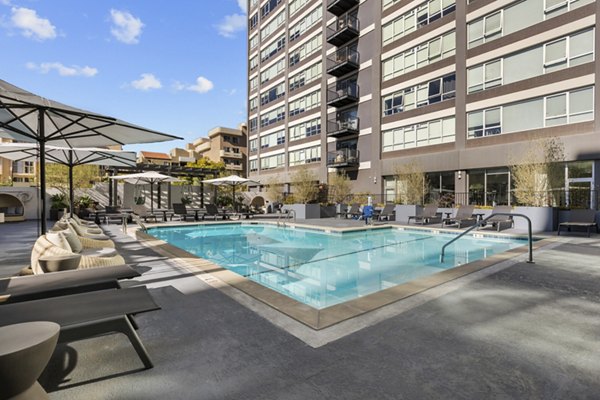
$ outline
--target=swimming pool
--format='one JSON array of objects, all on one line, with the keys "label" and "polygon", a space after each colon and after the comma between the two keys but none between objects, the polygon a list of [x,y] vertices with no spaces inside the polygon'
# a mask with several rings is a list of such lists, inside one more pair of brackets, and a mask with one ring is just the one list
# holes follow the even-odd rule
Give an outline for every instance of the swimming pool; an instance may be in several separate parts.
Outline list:
[{"label": "swimming pool", "polygon": [[153,236],[296,300],[317,309],[321,309],[355,299],[420,278],[494,255],[526,244],[527,240],[498,237],[465,236],[447,248],[445,262],[441,264],[439,259],[441,247],[455,236],[454,234],[405,229],[390,228],[338,233],[299,228],[281,228],[274,225],[234,223],[224,224],[150,228],[147,232]]}]

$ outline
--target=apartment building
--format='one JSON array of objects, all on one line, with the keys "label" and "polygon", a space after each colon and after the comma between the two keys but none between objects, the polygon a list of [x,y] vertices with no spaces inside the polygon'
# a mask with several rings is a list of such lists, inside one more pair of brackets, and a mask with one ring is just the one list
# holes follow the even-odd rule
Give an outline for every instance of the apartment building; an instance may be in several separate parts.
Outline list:
[{"label": "apartment building", "polygon": [[[14,161],[0,157],[0,185],[10,185],[24,187],[36,185],[37,167],[37,163],[28,161]],[[0,138],[0,143],[10,143],[12,140]]]},{"label": "apartment building", "polygon": [[242,124],[236,128],[216,127],[208,132],[208,137],[200,138],[193,142],[192,146],[199,157],[205,157],[216,162],[223,162],[226,170],[237,175],[246,177],[247,151],[247,129],[245,124]]},{"label": "apartment building", "polygon": [[165,153],[144,151],[140,151],[137,158],[137,163],[140,164],[165,165],[171,165],[171,156]]},{"label": "apartment building", "polygon": [[172,165],[177,166],[185,166],[189,163],[195,163],[199,157],[198,153],[194,149],[193,143],[187,143],[185,148],[175,148],[171,149],[169,153],[171,160]]},{"label": "apartment building", "polygon": [[393,200],[401,188],[395,177],[397,166],[412,163],[427,171],[432,193],[468,194],[471,204],[510,204],[511,175],[508,168],[532,140],[557,136],[565,146],[565,189],[594,191],[600,183],[600,133],[595,118],[600,103],[595,88],[600,67],[596,64],[598,3],[591,0],[275,0],[249,0],[248,99],[249,154],[248,161],[250,179],[264,180],[273,177],[287,183],[296,168],[306,163],[324,183],[330,171],[345,171],[352,180],[355,192],[382,194],[386,200]]}]

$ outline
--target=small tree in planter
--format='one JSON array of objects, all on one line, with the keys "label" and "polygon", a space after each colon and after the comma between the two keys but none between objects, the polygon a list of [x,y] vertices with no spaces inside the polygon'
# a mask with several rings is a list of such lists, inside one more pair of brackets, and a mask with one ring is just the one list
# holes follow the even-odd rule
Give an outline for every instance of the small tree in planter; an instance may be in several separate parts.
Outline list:
[{"label": "small tree in planter", "polygon": [[[343,172],[338,173],[334,172],[329,174],[328,178],[329,182],[328,189],[328,194],[329,200],[341,207],[349,200],[352,194],[352,189],[350,180],[346,173],[342,171]],[[338,208],[337,212],[342,212]]]},{"label": "small tree in planter", "polygon": [[316,203],[318,192],[318,179],[315,173],[305,165],[303,165],[292,175],[291,180],[293,191],[294,204],[285,207],[285,209],[289,209],[294,210],[297,217],[301,219],[316,218],[320,218],[320,205]]},{"label": "small tree in planter", "polygon": [[398,190],[397,197],[398,204],[421,205],[423,204],[427,189],[429,186],[427,179],[422,167],[418,164],[414,162],[404,164],[398,164],[395,169]]}]

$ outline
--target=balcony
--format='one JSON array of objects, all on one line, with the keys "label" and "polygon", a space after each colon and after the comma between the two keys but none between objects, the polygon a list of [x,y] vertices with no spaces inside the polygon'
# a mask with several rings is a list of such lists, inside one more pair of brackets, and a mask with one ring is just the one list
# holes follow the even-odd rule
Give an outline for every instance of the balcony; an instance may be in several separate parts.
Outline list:
[{"label": "balcony", "polygon": [[354,45],[341,48],[327,58],[327,73],[332,76],[339,77],[359,69],[359,54]]},{"label": "balcony", "polygon": [[357,83],[353,81],[339,81],[332,84],[328,86],[327,97],[327,105],[333,107],[342,107],[350,104],[357,103],[359,99],[359,87]]},{"label": "balcony", "polygon": [[359,117],[345,117],[347,118],[329,120],[327,126],[327,137],[340,137],[352,135],[357,135],[359,132]]},{"label": "balcony", "polygon": [[355,6],[359,4],[359,0],[329,0],[327,4],[327,11],[337,16],[339,16],[343,14]]},{"label": "balcony", "polygon": [[359,23],[358,19],[355,15],[345,14],[337,19],[327,27],[327,42],[335,46],[340,46],[359,36]]},{"label": "balcony", "polygon": [[235,152],[223,150],[220,150],[220,157],[238,159],[242,159],[243,155],[242,153],[238,152],[237,153]]},{"label": "balcony", "polygon": [[227,170],[242,171],[243,169],[243,165],[231,164],[225,164],[225,169]]},{"label": "balcony", "polygon": [[331,168],[340,168],[357,167],[359,164],[359,150],[345,148],[335,151],[327,153],[327,166]]}]

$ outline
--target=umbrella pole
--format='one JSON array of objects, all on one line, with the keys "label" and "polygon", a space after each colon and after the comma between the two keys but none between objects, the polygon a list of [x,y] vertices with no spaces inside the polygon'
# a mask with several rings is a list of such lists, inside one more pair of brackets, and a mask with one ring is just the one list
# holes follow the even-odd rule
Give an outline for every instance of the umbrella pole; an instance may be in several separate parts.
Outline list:
[{"label": "umbrella pole", "polygon": [[235,185],[236,187],[235,183],[233,186],[232,184],[233,192],[233,209],[234,213],[237,212],[236,207],[235,190]]},{"label": "umbrella pole", "polygon": [[46,161],[45,152],[45,130],[44,121],[45,111],[42,107],[38,111],[38,126],[39,148],[40,172],[40,188],[41,210],[41,235],[45,234],[47,230],[46,211],[46,178],[45,165]]},{"label": "umbrella pole", "polygon": [[151,213],[153,213],[153,183],[151,180],[150,185],[150,189],[151,205]]},{"label": "umbrella pole", "polygon": [[71,219],[73,217],[74,201],[74,196],[73,175],[73,169],[74,167],[72,161],[72,151],[70,151],[69,154],[69,173],[68,177],[69,181],[69,187],[70,209],[70,215]]}]

